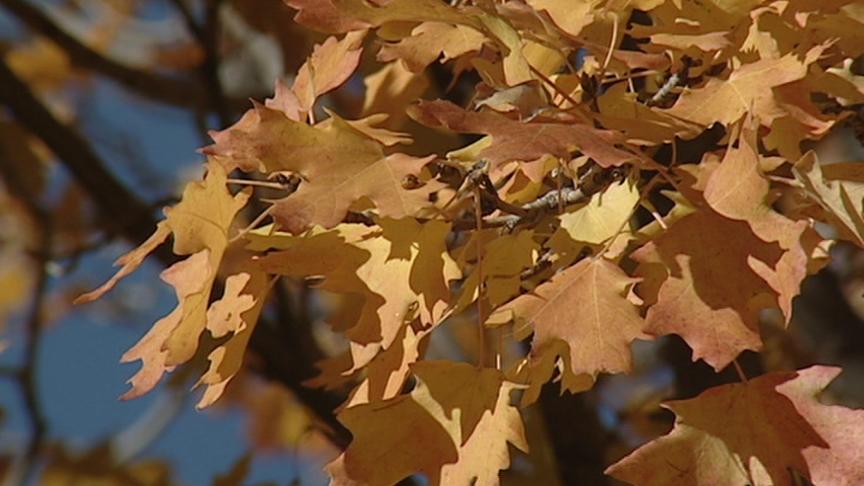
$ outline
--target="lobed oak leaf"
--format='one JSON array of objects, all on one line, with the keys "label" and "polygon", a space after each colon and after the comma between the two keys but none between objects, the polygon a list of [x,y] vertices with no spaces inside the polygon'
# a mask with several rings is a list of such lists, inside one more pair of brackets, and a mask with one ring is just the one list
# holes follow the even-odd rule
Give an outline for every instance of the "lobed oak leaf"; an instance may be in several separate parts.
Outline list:
[{"label": "lobed oak leaf", "polygon": [[222,165],[214,160],[209,160],[204,181],[188,183],[179,203],[164,210],[166,219],[159,224],[155,233],[143,244],[118,260],[123,266],[114,277],[97,289],[78,298],[79,303],[94,300],[112,288],[120,278],[134,271],[151,251],[165,240],[169,234],[173,234],[173,250],[176,255],[192,255],[166,270],[162,278],[174,287],[178,298],[178,306],[167,316],[159,320],[147,334],[122,357],[123,362],[143,360],[143,367],[132,379],[133,388],[123,398],[137,397],[153,388],[165,371],[169,371],[192,358],[198,347],[199,338],[206,325],[206,312],[210,293],[229,240],[228,234],[237,212],[245,206],[249,196],[248,190],[232,195],[226,186],[227,176]]},{"label": "lobed oak leaf", "polygon": [[209,293],[208,276],[214,274],[215,270],[211,265],[209,250],[204,249],[186,259],[176,263],[161,273],[160,278],[174,288],[178,301],[177,307],[169,314],[156,322],[146,335],[141,339],[121,357],[121,362],[125,363],[138,360],[142,360],[142,368],[128,381],[133,387],[122,395],[121,399],[130,399],[138,397],[150,391],[159,381],[165,372],[172,371],[175,365],[169,363],[170,353],[164,346],[175,330],[186,322],[203,321]]},{"label": "lobed oak leaf", "polygon": [[[229,231],[237,214],[247,203],[250,193],[245,191],[232,195],[226,185],[227,175],[218,163],[211,160],[208,164],[208,171],[203,182],[193,182],[186,185],[180,202],[176,205],[165,209],[166,222],[173,234],[173,253],[180,255],[199,253],[204,250],[208,250],[211,272],[198,274],[207,286],[204,297],[205,309],[216,274],[229,243]],[[197,349],[199,337],[205,327],[204,308],[201,313],[182,320],[163,344],[163,348],[168,351],[167,364],[172,365],[180,364],[191,359]]]},{"label": "lobed oak leaf", "polygon": [[[525,44],[519,32],[504,18],[487,14],[480,14],[478,17],[484,29],[496,43],[502,55],[500,66],[505,86],[516,86],[534,80],[531,68],[523,52]],[[475,62],[474,65],[483,77],[483,64]],[[495,83],[489,82],[492,86],[505,87]],[[493,81],[490,77],[486,76],[487,81]]]},{"label": "lobed oak leaf", "polygon": [[419,175],[421,169],[434,157],[418,158],[398,153],[385,156],[384,145],[393,142],[394,132],[378,130],[358,121],[350,122],[332,114],[329,119],[314,126],[292,120],[280,112],[259,105],[248,113],[234,126],[214,135],[215,144],[205,149],[208,154],[216,155],[243,170],[271,172],[290,171],[298,173],[304,180],[296,192],[275,202],[272,214],[281,227],[297,234],[314,224],[333,227],[343,219],[351,205],[365,198],[374,202],[381,216],[404,217],[430,205],[428,196],[443,186],[435,181],[424,182],[419,188],[405,188],[406,177]]},{"label": "lobed oak leaf", "polygon": [[424,73],[412,73],[404,67],[402,63],[394,62],[385,65],[379,70],[369,75],[364,78],[365,94],[362,113],[368,115],[381,113],[389,115],[389,127],[399,127],[408,118],[404,108],[419,98],[426,92],[431,83],[428,75]]},{"label": "lobed oak leaf", "polygon": [[694,122],[703,126],[709,126],[716,122],[728,125],[740,119],[745,113],[752,112],[764,123],[769,123],[785,114],[778,104],[771,89],[806,77],[808,67],[820,56],[825,47],[817,46],[808,51],[802,61],[794,54],[789,54],[778,59],[763,59],[740,67],[732,72],[727,80],[710,79],[704,87],[684,92],[672,108],[665,111],[670,114]]},{"label": "lobed oak leaf", "polygon": [[99,287],[91,291],[79,296],[74,300],[74,304],[80,304],[94,301],[112,289],[121,279],[135,271],[143,262],[146,257],[156,248],[164,242],[171,233],[170,229],[165,221],[161,221],[152,235],[144,242],[136,248],[118,258],[114,263],[115,266],[122,265],[121,269],[116,272],[111,278]]},{"label": "lobed oak leaf", "polygon": [[757,237],[746,222],[729,220],[708,207],[682,217],[670,226],[668,230],[634,252],[631,257],[641,264],[635,273],[646,279],[637,291],[646,302],[654,304],[648,309],[645,331],[653,335],[679,334],[693,350],[693,360],[703,359],[716,370],[724,368],[744,350],[759,350],[762,345],[758,330],[758,311],[776,293],[753,268],[752,263],[757,260],[772,268],[781,257],[782,251],[776,243],[767,243]]},{"label": "lobed oak leaf", "polygon": [[342,33],[366,28],[367,24],[340,9],[334,0],[283,0],[286,5],[299,11],[294,18],[295,22],[326,33]]},{"label": "lobed oak leaf", "polygon": [[315,176],[322,173],[331,173],[344,166],[350,169],[376,161],[384,155],[380,145],[339,118],[332,118],[313,126],[288,118],[283,112],[256,104],[254,108],[246,112],[236,124],[219,132],[210,132],[215,143],[203,149],[205,154],[217,156],[232,163],[230,168],[237,167],[246,172],[266,172],[292,171],[313,182]]},{"label": "lobed oak leaf", "polygon": [[617,148],[615,144],[624,141],[618,132],[597,129],[591,126],[577,123],[539,122],[525,123],[509,119],[500,114],[489,112],[480,113],[467,111],[450,102],[438,100],[429,102],[425,101],[409,108],[409,116],[427,126],[444,128],[461,133],[478,133],[491,136],[493,140],[490,146],[480,151],[479,155],[495,165],[513,160],[532,161],[547,155],[569,159],[572,151],[578,150],[591,157],[604,167],[617,166],[638,161],[638,156]]},{"label": "lobed oak leaf", "polygon": [[445,3],[434,0],[402,0],[381,4],[370,3],[363,0],[284,0],[286,4],[299,11],[295,18],[297,22],[315,29],[327,32],[338,33],[367,28],[378,27],[391,22],[440,22],[456,24],[477,25],[477,21]]},{"label": "lobed oak leaf", "polygon": [[486,36],[474,29],[463,25],[456,25],[438,22],[426,22],[419,25],[412,30],[410,35],[395,43],[383,45],[377,56],[379,61],[386,62],[397,60],[401,60],[409,71],[416,73],[423,71],[427,66],[443,55],[442,63],[474,51],[479,51],[487,40]]},{"label": "lobed oak leaf", "polygon": [[776,387],[777,392],[789,398],[798,412],[814,429],[829,447],[825,448],[818,445],[809,446],[802,451],[810,473],[809,478],[813,484],[827,484],[841,486],[850,486],[864,482],[864,456],[861,445],[864,435],[864,411],[850,409],[845,407],[825,405],[819,402],[818,396],[841,371],[838,367],[813,366],[797,372],[797,377]]},{"label": "lobed oak leaf", "polygon": [[[460,267],[467,267],[472,259],[476,261],[477,240],[481,241],[483,256],[482,274],[484,281],[485,298],[493,309],[519,294],[521,283],[521,272],[534,264],[539,247],[538,243],[534,241],[533,231],[528,230],[509,235],[500,235],[492,231],[486,231],[474,233],[464,247],[463,253],[459,258]],[[478,281],[481,273],[475,268],[464,282],[455,307],[454,313],[463,311],[478,298]]]},{"label": "lobed oak leaf", "polygon": [[738,147],[729,148],[718,168],[711,173],[704,190],[704,199],[716,212],[732,219],[746,221],[757,236],[767,243],[776,242],[783,252],[773,268],[755,258],[749,261],[751,268],[771,285],[778,295],[778,304],[788,323],[791,316],[793,298],[799,294],[802,281],[807,273],[808,256],[813,248],[805,249],[802,243],[803,234],[808,228],[806,221],[794,221],[775,211],[769,205],[769,195],[770,183],[760,172],[760,157],[756,149],[755,131],[744,128],[744,134],[739,140]]},{"label": "lobed oak leaf", "polygon": [[668,485],[737,485],[755,482],[759,484],[793,484],[792,470],[802,474],[814,484],[857,484],[864,476],[859,445],[862,437],[861,412],[837,406],[824,406],[817,399],[817,395],[840,372],[837,368],[814,366],[796,373],[780,372],[770,373],[743,383],[724,385],[710,389],[693,399],[670,402],[663,406],[676,414],[675,426],[669,434],[647,444],[606,470],[608,475],[635,484]]},{"label": "lobed oak leaf", "polygon": [[371,486],[388,486],[414,474],[420,473],[425,475],[433,485],[439,484],[440,469],[447,463],[455,463],[458,459],[458,450],[451,434],[432,412],[437,405],[429,395],[428,387],[419,382],[410,395],[402,395],[389,400],[350,407],[339,413],[338,418],[352,433],[353,440],[346,450],[326,467],[332,486],[366,485]]},{"label": "lobed oak leaf", "polygon": [[[410,366],[418,361],[422,354],[421,346],[425,338],[435,328],[428,328],[415,331],[413,324],[402,327],[392,346],[376,355],[365,368],[365,379],[355,387],[344,407],[349,408],[354,406],[393,398],[400,394],[411,372]],[[339,370],[341,375],[348,373],[354,368],[352,363],[348,363],[347,367],[343,366]],[[319,383],[323,380],[316,379],[314,383]]]},{"label": "lobed oak leaf", "polygon": [[490,368],[479,368],[466,363],[456,363],[448,361],[423,361],[412,365],[412,372],[428,386],[431,397],[440,405],[447,418],[459,421],[461,432],[460,445],[464,444],[472,434],[486,412],[494,410],[499,401],[499,393],[502,383],[502,375],[498,370]]},{"label": "lobed oak leaf", "polygon": [[334,226],[344,219],[349,207],[356,201],[367,198],[374,203],[380,216],[398,218],[413,215],[419,210],[430,206],[429,194],[437,191],[444,186],[436,181],[430,181],[415,189],[406,188],[405,181],[421,172],[424,166],[433,160],[434,156],[420,158],[398,153],[381,158],[362,167],[352,167],[346,163],[335,172],[318,174],[313,183],[302,184],[297,192],[274,203],[273,216],[280,226],[292,232],[300,232],[311,224],[319,224],[326,227]]},{"label": "lobed oak leaf", "polygon": [[508,442],[526,454],[529,450],[522,420],[517,408],[510,405],[510,394],[517,386],[508,382],[502,382],[497,401],[492,409],[485,411],[470,436],[459,448],[459,460],[454,464],[446,464],[442,467],[440,483],[444,485],[459,484],[473,484],[477,486],[496,486],[500,484],[499,471],[508,469],[510,465]]},{"label": "lobed oak leaf", "polygon": [[545,11],[557,26],[559,28],[571,36],[578,36],[581,32],[583,28],[589,25],[595,20],[594,15],[597,6],[597,2],[579,0],[581,1],[567,2],[559,0],[527,0],[528,5],[539,11]]},{"label": "lobed oak leaf", "polygon": [[532,354],[538,354],[554,342],[563,341],[569,348],[568,360],[573,376],[589,378],[592,383],[600,372],[618,373],[631,371],[632,361],[629,345],[635,339],[649,339],[643,331],[645,324],[636,307],[626,297],[631,286],[639,280],[630,277],[615,264],[602,258],[586,258],[557,274],[530,293],[524,294],[500,308],[498,312],[512,312],[516,323],[530,323],[533,329]]},{"label": "lobed oak leaf", "polygon": [[340,86],[351,76],[358,66],[362,52],[362,44],[366,31],[355,31],[348,33],[341,41],[332,36],[322,44],[315,46],[313,52],[304,64],[299,69],[293,82],[292,91],[298,99],[300,108],[304,112],[311,111],[316,99],[322,95]]},{"label": "lobed oak leaf", "polygon": [[[347,408],[338,417],[352,432],[354,439],[345,452],[327,466],[332,485],[391,485],[412,474],[423,473],[432,485],[456,484],[498,485],[498,472],[509,466],[508,442],[525,451],[527,447],[520,415],[517,409],[509,404],[514,384],[504,381],[499,371],[490,369],[478,370],[471,365],[449,362],[421,362],[412,367],[418,374],[418,383],[410,394],[384,401]],[[473,429],[463,442],[462,413],[472,416]]]},{"label": "lobed oak leaf", "polygon": [[209,367],[195,386],[206,385],[205,391],[195,408],[201,409],[207,407],[213,403],[221,396],[230,380],[240,371],[244,354],[265,302],[266,295],[271,286],[265,274],[254,268],[249,268],[245,271],[231,275],[226,279],[224,294],[221,299],[213,302],[207,310],[206,319],[206,327],[216,339],[230,334],[229,338],[208,355]]},{"label": "lobed oak leaf", "polygon": [[[794,164],[793,171],[797,180],[803,185],[804,191],[808,196],[820,205],[833,220],[838,222],[837,226],[843,236],[859,245],[864,247],[864,187],[864,175],[856,165],[840,166],[839,171],[831,165],[822,166],[814,152],[808,152]],[[842,172],[833,178],[826,177],[825,171]]]},{"label": "lobed oak leaf", "polygon": [[323,276],[318,288],[338,293],[357,296],[359,300],[353,322],[334,323],[336,330],[343,331],[350,340],[354,367],[352,371],[366,365],[380,352],[389,348],[395,341],[406,321],[419,317],[423,326],[438,325],[449,303],[449,282],[462,277],[459,269],[447,253],[446,240],[451,225],[440,221],[432,221],[422,224],[410,218],[395,220],[385,218],[379,221],[380,229],[373,229],[360,225],[340,225],[336,229],[302,237],[290,237],[281,251],[272,252],[258,261],[266,272],[298,277]]}]

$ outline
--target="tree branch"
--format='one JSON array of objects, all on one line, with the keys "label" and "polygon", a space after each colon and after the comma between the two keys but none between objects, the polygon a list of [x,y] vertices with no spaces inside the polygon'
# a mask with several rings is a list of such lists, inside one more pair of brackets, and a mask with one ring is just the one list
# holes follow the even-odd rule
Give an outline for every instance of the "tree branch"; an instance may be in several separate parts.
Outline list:
[{"label": "tree branch", "polygon": [[0,172],[11,195],[22,203],[33,223],[33,229],[36,234],[37,246],[30,254],[36,279],[27,315],[23,336],[24,353],[22,366],[16,370],[13,375],[22,393],[25,409],[32,427],[32,433],[20,464],[14,473],[21,484],[29,484],[33,481],[37,468],[38,457],[44,446],[47,425],[39,398],[37,378],[38,356],[42,332],[42,310],[47,290],[49,276],[45,267],[51,257],[52,235],[52,226],[49,214],[40,203],[37,196],[26,191],[26,187],[4,154],[0,152]]}]

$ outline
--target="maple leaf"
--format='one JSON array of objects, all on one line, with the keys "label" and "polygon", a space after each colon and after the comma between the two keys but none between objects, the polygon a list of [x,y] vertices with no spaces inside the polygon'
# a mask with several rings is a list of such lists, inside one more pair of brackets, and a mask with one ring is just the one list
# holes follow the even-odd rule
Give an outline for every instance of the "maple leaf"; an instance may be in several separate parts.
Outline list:
[{"label": "maple leaf", "polygon": [[637,280],[626,275],[617,265],[602,258],[586,258],[556,275],[530,293],[522,295],[500,308],[497,312],[511,312],[516,322],[530,323],[533,329],[532,353],[540,353],[546,345],[559,340],[565,342],[569,348],[570,369],[575,376],[586,375],[593,381],[599,372],[616,373],[631,371],[632,361],[629,347],[634,338],[649,339],[643,332],[644,323],[636,306],[627,300],[626,295],[629,289]]},{"label": "maple leaf", "polygon": [[733,71],[728,80],[711,79],[704,87],[684,92],[673,107],[666,111],[670,114],[706,126],[719,122],[728,125],[738,120],[746,113],[752,110],[762,123],[769,123],[785,113],[777,104],[773,94],[772,88],[804,78],[807,73],[807,69],[821,54],[825,47],[818,46],[808,51],[802,61],[796,55],[790,54],[778,59],[765,59],[744,65]]},{"label": "maple leaf", "polygon": [[647,313],[645,332],[654,335],[679,334],[693,350],[693,361],[701,358],[718,371],[726,366],[743,350],[757,350],[762,347],[757,325],[759,306],[764,305],[764,297],[776,295],[768,283],[753,270],[750,263],[757,259],[772,268],[781,257],[779,245],[766,243],[758,238],[746,223],[731,220],[707,208],[683,217],[670,226],[668,230],[634,252],[631,257],[641,264],[635,273],[645,278],[644,284],[637,290],[650,306]]},{"label": "maple leaf", "polygon": [[512,160],[532,161],[547,155],[568,159],[572,151],[578,150],[591,157],[604,167],[617,166],[638,161],[638,156],[616,148],[615,144],[624,141],[618,132],[602,130],[578,123],[537,122],[525,123],[509,119],[499,114],[488,112],[479,113],[466,111],[450,102],[441,100],[428,102],[424,101],[409,108],[409,115],[419,122],[431,127],[442,127],[460,133],[481,133],[491,136],[493,140],[490,146],[480,151],[479,156],[495,165]]},{"label": "maple leaf", "polygon": [[[354,439],[345,452],[327,466],[333,485],[366,484],[372,486],[393,484],[412,474],[423,473],[433,485],[448,484],[470,484],[474,478],[482,485],[497,484],[498,471],[509,466],[508,442],[527,452],[521,419],[517,410],[509,404],[513,384],[505,381],[497,370],[480,370],[468,364],[448,362],[421,362],[412,367],[418,374],[418,383],[412,392],[386,401],[347,408],[338,417],[352,432]],[[463,443],[462,414],[473,417],[469,423],[477,422]],[[398,422],[402,427],[391,427]]]},{"label": "maple leaf", "polygon": [[864,473],[857,448],[847,446],[859,438],[864,430],[861,425],[862,412],[836,406],[825,406],[818,402],[817,395],[840,371],[836,368],[815,366],[795,373],[779,372],[764,375],[744,383],[724,385],[710,389],[693,399],[669,402],[663,405],[676,414],[675,426],[669,434],[649,443],[607,469],[606,473],[633,484],[672,485],[690,485],[791,484],[793,480],[789,470],[795,470],[817,484],[856,484]]}]

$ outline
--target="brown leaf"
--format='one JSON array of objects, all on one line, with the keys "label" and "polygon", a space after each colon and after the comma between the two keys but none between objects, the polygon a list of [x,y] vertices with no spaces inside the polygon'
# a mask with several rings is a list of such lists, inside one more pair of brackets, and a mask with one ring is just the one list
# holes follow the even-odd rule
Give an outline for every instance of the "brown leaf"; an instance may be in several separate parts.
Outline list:
[{"label": "brown leaf", "polygon": [[531,122],[527,123],[511,120],[499,114],[488,112],[479,113],[466,111],[450,102],[440,100],[420,103],[409,109],[409,116],[428,126],[445,128],[460,133],[477,133],[489,135],[493,138],[492,144],[480,152],[480,156],[496,165],[512,160],[533,161],[547,155],[568,159],[572,151],[579,150],[591,157],[604,167],[617,166],[638,161],[637,156],[615,147],[616,143],[624,142],[617,132],[596,129],[590,126],[578,123]]},{"label": "brown leaf", "polygon": [[[719,371],[726,366],[744,349],[759,350],[762,345],[757,326],[758,309],[766,304],[766,296],[773,298],[774,290],[750,266],[756,259],[773,268],[782,253],[778,245],[766,243],[754,235],[747,223],[733,221],[705,208],[679,219],[668,230],[633,253],[632,257],[641,264],[636,273],[645,277],[645,284],[639,288],[640,296],[653,305],[648,309],[645,332],[655,335],[679,334],[693,350],[693,360],[702,359]],[[650,288],[660,289],[654,296],[644,290]]]},{"label": "brown leaf", "polygon": [[607,470],[611,476],[636,484],[667,485],[696,485],[785,484],[793,484],[792,470],[802,474],[814,484],[851,485],[862,481],[864,470],[855,444],[862,435],[861,412],[835,406],[824,406],[815,397],[840,371],[835,368],[815,366],[796,373],[770,373],[744,383],[724,385],[710,389],[694,399],[670,402],[664,406],[677,414],[675,428],[668,434],[642,447]]},{"label": "brown leaf", "polygon": [[[414,368],[420,370],[418,384],[410,394],[381,402],[350,407],[340,413],[339,418],[352,432],[354,439],[348,449],[326,467],[334,485],[391,485],[412,474],[423,473],[432,485],[468,484],[498,485],[498,471],[509,466],[508,442],[527,452],[521,417],[517,409],[509,404],[514,384],[503,381],[500,372],[492,369],[479,371],[472,365],[449,362],[417,363]],[[464,442],[461,416],[473,417],[468,423],[476,423]]]},{"label": "brown leaf", "polygon": [[710,79],[704,87],[684,92],[673,107],[666,111],[675,116],[706,126],[718,122],[727,125],[739,120],[744,114],[751,111],[763,123],[769,123],[785,113],[778,107],[773,94],[772,88],[801,79],[806,75],[808,66],[818,58],[825,48],[820,46],[809,50],[803,61],[792,53],[778,59],[765,59],[749,64],[744,65],[733,71],[728,80]]},{"label": "brown leaf", "polygon": [[629,277],[615,264],[602,258],[586,258],[556,275],[549,281],[500,308],[500,312],[511,311],[516,322],[526,322],[532,325],[534,333],[531,352],[540,353],[545,346],[559,340],[568,344],[570,368],[575,376],[586,375],[593,381],[600,372],[617,373],[630,371],[632,363],[629,345],[636,338],[648,339],[643,332],[644,323],[636,307],[625,298],[628,290],[637,280]]}]

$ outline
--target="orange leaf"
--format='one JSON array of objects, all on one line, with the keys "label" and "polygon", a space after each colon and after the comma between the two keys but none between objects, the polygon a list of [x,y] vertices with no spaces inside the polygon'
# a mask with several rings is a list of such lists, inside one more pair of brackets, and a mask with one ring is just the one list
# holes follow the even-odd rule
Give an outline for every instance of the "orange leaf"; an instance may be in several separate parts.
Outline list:
[{"label": "orange leaf", "polygon": [[538,356],[546,347],[559,340],[568,344],[570,368],[575,375],[588,375],[593,382],[599,372],[616,373],[631,371],[632,362],[629,346],[634,339],[647,337],[643,332],[644,323],[636,308],[626,297],[628,290],[637,280],[626,275],[617,265],[602,258],[586,258],[556,275],[547,282],[500,308],[499,312],[511,311],[516,321],[531,323],[534,331],[531,352]]},{"label": "orange leaf", "polygon": [[441,100],[421,103],[409,109],[409,116],[428,126],[445,128],[460,133],[480,133],[492,136],[492,145],[480,151],[480,156],[497,165],[511,160],[532,161],[546,155],[569,159],[572,151],[579,150],[596,160],[598,164],[607,167],[637,162],[638,157],[615,147],[616,143],[624,142],[618,132],[597,129],[591,126],[577,123],[537,122],[525,123],[509,119],[499,114],[488,112],[481,113],[466,111],[450,102]]},{"label": "orange leaf", "polygon": [[862,412],[836,406],[826,406],[819,403],[816,396],[840,371],[836,368],[815,366],[796,373],[781,372],[766,374],[748,382],[714,387],[693,399],[670,402],[663,406],[676,413],[675,427],[670,433],[640,448],[607,470],[607,474],[634,484],[669,485],[700,485],[709,484],[719,486],[748,484],[793,484],[792,470],[802,474],[814,484],[848,485],[860,483],[864,475],[856,444],[864,433],[862,425]]}]

